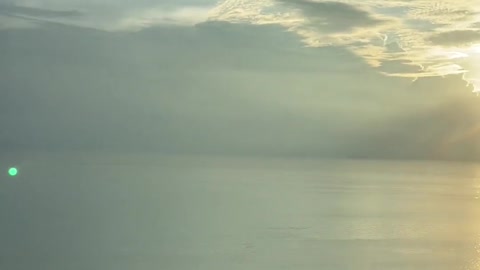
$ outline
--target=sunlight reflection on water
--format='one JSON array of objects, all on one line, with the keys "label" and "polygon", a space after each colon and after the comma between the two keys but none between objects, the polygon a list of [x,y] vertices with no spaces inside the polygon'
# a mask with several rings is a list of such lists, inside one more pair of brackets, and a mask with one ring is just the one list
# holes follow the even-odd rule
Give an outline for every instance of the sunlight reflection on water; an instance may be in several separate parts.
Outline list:
[{"label": "sunlight reflection on water", "polygon": [[[1,265],[8,269],[32,269],[33,264],[38,268],[61,269],[236,269],[478,269],[479,262],[480,235],[478,198],[480,183],[478,166],[448,163],[302,160],[166,159],[150,157],[137,157],[117,159],[92,157],[85,159],[63,157],[22,162],[23,172],[17,181],[1,181],[0,208]],[[52,166],[59,168],[53,172],[47,169]]]}]

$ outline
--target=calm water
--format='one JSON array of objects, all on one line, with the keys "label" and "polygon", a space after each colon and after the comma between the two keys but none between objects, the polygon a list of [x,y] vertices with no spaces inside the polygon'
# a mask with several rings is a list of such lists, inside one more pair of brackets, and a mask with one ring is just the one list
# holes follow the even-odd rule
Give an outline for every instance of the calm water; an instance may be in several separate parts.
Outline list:
[{"label": "calm water", "polygon": [[[20,173],[17,178],[8,178],[4,172],[0,179],[0,269],[96,270],[195,269],[332,269],[480,269],[480,165],[451,163],[249,159],[164,158],[151,156],[43,156],[27,157],[19,155],[14,158]],[[9,164],[9,158],[2,156],[0,167],[5,173]]]}]

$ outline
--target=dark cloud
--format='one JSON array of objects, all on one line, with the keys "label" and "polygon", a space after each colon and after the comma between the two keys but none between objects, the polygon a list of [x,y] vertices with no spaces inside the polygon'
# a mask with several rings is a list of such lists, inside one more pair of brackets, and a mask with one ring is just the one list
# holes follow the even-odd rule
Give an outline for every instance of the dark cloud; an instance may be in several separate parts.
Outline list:
[{"label": "dark cloud", "polygon": [[370,12],[358,8],[352,5],[340,2],[326,1],[317,2],[306,0],[276,0],[279,2],[301,10],[305,14],[312,25],[329,31],[338,32],[348,31],[355,28],[362,28],[369,27],[384,23],[385,21],[374,17]]},{"label": "dark cloud", "polygon": [[[157,27],[134,33],[112,33],[64,26],[57,24],[45,24],[37,29],[11,30],[0,31],[1,51],[5,53],[0,64],[0,87],[2,91],[0,101],[0,149],[15,151],[105,151],[240,155],[404,158],[413,157],[435,157],[431,149],[445,138],[463,138],[476,123],[471,109],[476,107],[473,102],[461,103],[462,100],[472,100],[470,91],[460,77],[421,79],[411,86],[407,80],[384,77],[376,73],[360,58],[341,48],[305,48],[293,35],[273,26],[253,26],[222,23],[208,23],[192,27]],[[442,158],[455,158],[465,151],[470,159],[478,156],[473,147],[466,149],[463,143],[452,143],[442,151]],[[455,117],[446,119],[447,114],[456,110]],[[428,134],[432,134],[430,144],[424,142]]]},{"label": "dark cloud", "polygon": [[444,32],[434,34],[428,39],[433,43],[437,45],[451,46],[468,44],[474,42],[480,41],[480,31],[476,30],[456,30],[452,31]]},{"label": "dark cloud", "polygon": [[395,42],[390,42],[385,45],[386,51],[388,53],[402,53],[406,52],[401,46],[398,42],[394,41]]},{"label": "dark cloud", "polygon": [[408,74],[414,74],[420,72],[421,72],[421,67],[405,60],[385,60],[387,61],[382,61],[381,65],[378,69],[384,72],[391,74],[397,74],[401,73]]},{"label": "dark cloud", "polygon": [[37,8],[21,6],[8,4],[4,4],[0,3],[0,15],[23,16],[36,17],[55,18],[78,17],[84,15],[80,11],[74,10],[53,10]]},{"label": "dark cloud", "polygon": [[[295,146],[300,141],[308,139],[307,145],[312,142],[310,129],[320,129],[307,124],[302,113],[294,109],[305,100],[304,96],[335,95],[337,91],[330,80],[336,77],[335,71],[348,74],[367,69],[366,65],[348,52],[333,48],[326,50],[305,49],[295,37],[276,27],[256,27],[215,23],[189,27],[159,27],[135,33],[111,33],[49,24],[40,29],[19,31],[12,30],[0,32],[5,57],[0,64],[0,85],[3,90],[0,108],[3,112],[0,122],[3,126],[0,141],[3,148],[18,149],[50,149],[63,150],[96,149],[125,151],[202,152],[252,153],[287,153],[309,148],[305,145]],[[325,117],[319,122],[329,122],[329,109],[318,112]],[[317,95],[314,91],[320,85],[325,85]],[[319,77],[326,70],[330,76]],[[300,83],[305,89],[296,89]],[[325,64],[319,65],[319,58]]]},{"label": "dark cloud", "polygon": [[380,121],[357,133],[357,139],[348,144],[344,152],[356,157],[365,157],[383,159],[429,159],[452,160],[480,160],[480,145],[477,141],[480,131],[480,120],[478,119],[477,100],[473,98],[471,93],[472,87],[467,87],[461,77],[457,75],[452,75],[444,78],[434,77],[420,79],[404,90],[410,94],[412,98],[423,99],[442,97],[441,102],[425,103],[424,108],[420,110],[412,109],[415,105],[413,99],[410,104],[406,103],[404,113],[395,117]]}]

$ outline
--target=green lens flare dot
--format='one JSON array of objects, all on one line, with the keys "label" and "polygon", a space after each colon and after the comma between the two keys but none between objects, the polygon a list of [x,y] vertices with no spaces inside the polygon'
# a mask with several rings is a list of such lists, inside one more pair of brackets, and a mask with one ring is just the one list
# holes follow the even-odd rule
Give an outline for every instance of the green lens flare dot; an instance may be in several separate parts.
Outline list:
[{"label": "green lens flare dot", "polygon": [[8,174],[11,176],[16,176],[18,174],[18,170],[15,168],[13,167],[8,170]]}]

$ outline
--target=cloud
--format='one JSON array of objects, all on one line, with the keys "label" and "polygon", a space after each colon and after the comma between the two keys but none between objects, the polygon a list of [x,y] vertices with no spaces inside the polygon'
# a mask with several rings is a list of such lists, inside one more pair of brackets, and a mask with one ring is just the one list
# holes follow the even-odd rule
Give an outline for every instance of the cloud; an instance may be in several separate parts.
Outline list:
[{"label": "cloud", "polygon": [[[43,22],[51,22],[110,31],[125,31],[138,30],[162,24],[192,25],[206,20],[209,11],[212,5],[215,4],[215,0],[207,0],[193,1],[189,0],[169,1],[161,1],[141,0],[133,2],[128,1],[89,1],[71,0],[67,1],[51,0],[27,1],[29,0],[0,0],[0,15],[4,15],[16,20],[23,19],[31,24],[40,24]],[[9,23],[12,28],[17,24]]]},{"label": "cloud", "polygon": [[5,15],[21,16],[34,17],[56,18],[69,17],[73,17],[82,16],[81,12],[77,10],[53,10],[21,6],[4,4],[0,3],[0,14]]},{"label": "cloud", "polygon": [[[227,0],[210,9],[212,1],[197,2],[188,0],[163,2],[144,0],[136,2],[108,1],[103,2],[46,0],[33,1],[8,1],[9,10],[0,15],[0,40],[9,40],[0,67],[0,88],[6,93],[0,101],[0,144],[3,149],[103,149],[110,151],[145,151],[234,154],[393,157],[436,157],[448,159],[477,156],[477,150],[467,154],[466,142],[473,144],[472,137],[476,132],[474,91],[478,91],[478,48],[464,43],[451,44],[447,33],[471,31],[477,9],[472,1],[445,1],[440,4],[429,1],[390,1],[368,0],[357,6],[350,1],[253,0]],[[445,117],[456,110],[460,111],[446,121]],[[443,149],[440,154],[431,151],[436,147]],[[381,142],[379,148],[368,141]],[[77,16],[69,12],[77,10],[82,14]],[[75,120],[78,115],[85,115],[81,120]],[[405,114],[405,107],[413,114]],[[19,26],[27,29],[15,31]]]},{"label": "cloud", "polygon": [[424,159],[447,160],[479,160],[480,146],[476,140],[480,134],[480,122],[474,116],[476,113],[458,109],[465,106],[465,102],[452,101],[448,103],[422,112],[409,115],[395,119],[393,123],[389,121],[371,127],[371,131],[364,135],[358,135],[359,140],[352,144],[348,144],[349,149],[353,150],[350,157],[365,158],[388,159]]},{"label": "cloud", "polygon": [[0,3],[0,30],[5,29],[12,29],[32,28],[36,27],[39,23],[47,21],[55,21],[74,20],[83,17],[85,14],[77,10],[55,10],[32,7],[25,6],[21,6],[10,3]]},{"label": "cloud", "polygon": [[[473,0],[432,2],[427,0],[411,1],[396,1],[374,0],[362,1],[360,6],[351,1],[269,0],[258,1],[243,0],[226,0],[218,5],[211,13],[210,20],[220,20],[238,23],[267,24],[278,24],[295,33],[308,47],[340,46],[346,48],[364,59],[373,68],[386,75],[413,79],[432,76],[444,76],[450,74],[461,74],[472,71],[465,66],[464,58],[477,62],[469,47],[471,43],[479,42],[475,26],[480,10]],[[478,80],[471,76],[463,77],[473,84],[478,84]],[[411,66],[421,67],[412,72]],[[400,67],[401,63],[405,63],[406,67]],[[451,47],[456,47],[453,52]]]},{"label": "cloud", "polygon": [[409,86],[405,91],[418,94],[414,98],[425,98],[437,96],[440,90],[443,100],[437,103],[426,104],[423,110],[406,113],[388,120],[380,121],[370,126],[370,130],[359,131],[357,141],[347,145],[347,149],[354,149],[352,155],[356,157],[374,157],[382,159],[386,158],[464,160],[478,160],[480,153],[480,144],[476,141],[480,133],[480,121],[477,117],[478,112],[476,108],[478,100],[469,98],[469,90],[459,94],[458,89],[473,89],[464,84],[461,76],[455,75],[449,75],[444,78],[432,77],[418,80]]},{"label": "cloud", "polygon": [[436,45],[453,46],[468,45],[476,42],[480,42],[480,30],[455,30],[453,31],[443,32],[437,33],[433,35],[428,39]]},{"label": "cloud", "polygon": [[460,5],[453,5],[449,3],[438,3],[431,5],[419,5],[409,11],[408,14],[410,18],[420,19],[425,21],[429,21],[435,24],[444,25],[451,24],[455,24],[470,21],[474,19],[478,13],[477,11],[471,9],[471,7],[463,7]]},{"label": "cloud", "polygon": [[318,2],[306,0],[277,0],[282,4],[290,6],[294,8],[298,8],[306,17],[307,22],[314,27],[331,32],[340,32],[349,31],[356,28],[363,28],[373,26],[387,22],[382,19],[376,18],[369,12],[346,3],[329,1],[322,2]]},{"label": "cloud", "polygon": [[18,18],[14,16],[8,16],[0,15],[0,30],[13,29],[19,29],[32,28],[37,27],[35,23],[30,21],[23,18]]},{"label": "cloud", "polygon": [[189,7],[168,11],[163,9],[150,9],[144,10],[130,14],[128,17],[123,18],[113,26],[110,30],[138,30],[151,27],[157,25],[165,24],[182,25],[194,25],[206,21],[208,17],[209,9],[205,8]]},{"label": "cloud", "polygon": [[[473,88],[466,85],[461,75],[418,79],[414,84],[399,78],[382,76],[370,68],[363,58],[342,47],[309,48],[303,45],[294,34],[286,32],[281,26],[269,25],[258,26],[220,22],[209,22],[194,26],[164,25],[121,34],[49,23],[34,30],[0,30],[0,39],[10,41],[3,46],[6,53],[0,64],[0,85],[3,97],[0,102],[0,149],[16,151],[104,151],[239,155],[286,156],[406,158],[411,157],[455,159],[459,158],[477,158],[479,153],[465,147],[465,142],[471,143],[477,107],[474,99],[469,95]],[[435,146],[443,146],[441,154],[432,151]],[[455,117],[444,118],[456,110]]]}]

